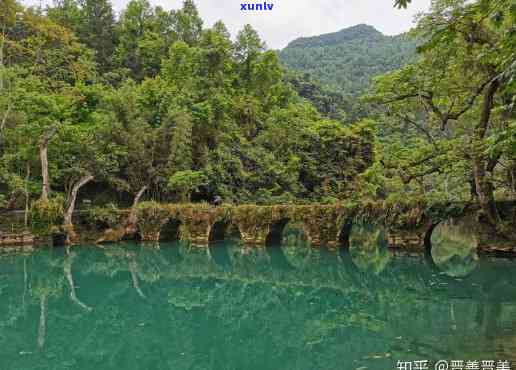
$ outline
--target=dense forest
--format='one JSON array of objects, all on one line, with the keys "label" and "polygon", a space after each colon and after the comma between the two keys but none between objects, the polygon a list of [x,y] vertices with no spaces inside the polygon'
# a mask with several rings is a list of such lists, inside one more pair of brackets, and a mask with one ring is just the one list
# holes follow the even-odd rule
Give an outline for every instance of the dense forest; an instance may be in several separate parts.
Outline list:
[{"label": "dense forest", "polygon": [[[410,34],[387,39],[372,28],[361,26],[322,37],[296,40],[280,56],[288,61],[288,50],[303,53],[291,57],[306,64],[324,56],[332,63],[316,78],[339,74],[345,95],[356,95],[352,100],[315,81],[311,77],[286,70],[276,52],[267,49],[255,30],[247,24],[233,39],[221,21],[205,28],[193,0],[185,0],[181,9],[169,11],[151,6],[147,0],[132,0],[118,17],[107,0],[61,0],[47,8],[27,8],[13,0],[2,0],[0,19],[0,206],[5,209],[20,209],[61,203],[70,218],[78,197],[102,206],[112,202],[125,207],[143,197],[172,202],[209,201],[218,194],[227,202],[272,204],[313,202],[326,203],[366,199],[392,202],[423,201],[427,202],[474,201],[480,205],[486,221],[505,231],[508,226],[494,200],[516,197],[516,122],[515,118],[516,12],[513,0],[486,1],[436,0]],[[368,86],[371,76],[391,69],[397,69],[377,78]]]},{"label": "dense forest", "polygon": [[322,116],[284,80],[284,70],[274,52],[267,51],[255,30],[247,25],[232,42],[224,24],[219,22],[209,29],[205,29],[193,1],[187,0],[181,9],[168,12],[143,0],[131,1],[117,20],[109,2],[94,0],[78,2],[65,0],[45,10],[23,7],[12,1],[3,9],[1,101],[2,117],[2,143],[0,147],[4,206],[20,208],[20,202],[36,198],[48,199],[50,192],[67,195],[68,204],[85,184],[98,203],[132,197],[146,190],[149,196],[165,201],[210,200],[217,193],[227,201],[272,203],[299,200],[333,201],[353,190],[352,178],[366,167],[371,158],[360,153],[371,147],[372,129],[367,122],[346,126]]}]

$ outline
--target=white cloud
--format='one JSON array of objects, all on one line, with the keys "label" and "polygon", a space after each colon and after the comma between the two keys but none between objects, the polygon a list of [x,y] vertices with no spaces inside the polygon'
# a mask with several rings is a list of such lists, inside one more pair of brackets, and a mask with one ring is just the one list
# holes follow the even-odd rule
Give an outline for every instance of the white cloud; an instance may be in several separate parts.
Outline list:
[{"label": "white cloud", "polygon": [[[278,49],[284,47],[295,38],[317,35],[337,31],[361,23],[365,23],[373,26],[383,33],[390,35],[399,34],[411,28],[415,14],[428,9],[431,0],[415,0],[408,10],[401,10],[393,8],[394,0],[195,0],[206,26],[210,26],[218,20],[222,20],[234,36],[247,22],[257,29],[270,48]],[[240,3],[264,3],[274,4],[273,11],[251,11],[245,12],[240,10]],[[161,6],[166,9],[175,9],[181,7],[182,0],[150,0],[152,4]],[[113,4],[116,10],[120,11],[129,0],[113,0]],[[39,4],[39,0],[25,0],[24,4]]]}]

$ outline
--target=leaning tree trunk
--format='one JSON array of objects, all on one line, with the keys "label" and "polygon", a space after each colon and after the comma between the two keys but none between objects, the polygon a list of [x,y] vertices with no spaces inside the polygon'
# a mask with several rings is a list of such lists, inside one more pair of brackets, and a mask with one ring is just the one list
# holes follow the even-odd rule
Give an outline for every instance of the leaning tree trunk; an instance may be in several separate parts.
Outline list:
[{"label": "leaning tree trunk", "polygon": [[70,197],[67,208],[64,215],[63,228],[67,235],[66,238],[66,244],[70,244],[76,240],[77,238],[72,221],[72,218],[75,207],[76,200],[79,189],[89,182],[95,178],[91,175],[85,176],[74,185],[70,194]]},{"label": "leaning tree trunk", "polygon": [[41,168],[43,181],[41,199],[44,201],[48,201],[50,192],[49,180],[48,161],[48,146],[49,142],[56,133],[57,129],[53,127],[42,136],[39,146],[41,164]]},{"label": "leaning tree trunk", "polygon": [[146,190],[148,189],[148,186],[143,186],[138,192],[135,197],[126,223],[126,233],[135,233],[136,231],[137,215],[136,216],[137,207],[141,198]]},{"label": "leaning tree trunk", "polygon": [[45,201],[48,201],[50,191],[49,186],[48,162],[47,147],[47,145],[40,145],[40,152],[41,166],[43,182],[42,189],[41,199]]},{"label": "leaning tree trunk", "polygon": [[94,179],[94,176],[90,175],[85,176],[73,186],[70,196],[67,209],[64,216],[64,220],[63,224],[67,226],[72,225],[72,216],[75,209],[75,205],[78,192],[80,189],[82,187]]}]

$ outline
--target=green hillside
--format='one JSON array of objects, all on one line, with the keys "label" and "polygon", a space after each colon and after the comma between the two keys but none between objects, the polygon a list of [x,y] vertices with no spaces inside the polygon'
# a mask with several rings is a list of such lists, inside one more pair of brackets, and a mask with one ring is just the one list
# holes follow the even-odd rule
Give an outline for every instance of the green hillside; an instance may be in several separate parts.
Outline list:
[{"label": "green hillside", "polygon": [[296,39],[280,52],[280,59],[288,67],[301,72],[309,74],[334,90],[351,95],[360,95],[369,85],[371,78],[399,68],[410,61],[415,52],[415,42],[405,34],[394,36],[385,36],[373,27],[363,24],[344,29],[338,32],[312,37]]}]

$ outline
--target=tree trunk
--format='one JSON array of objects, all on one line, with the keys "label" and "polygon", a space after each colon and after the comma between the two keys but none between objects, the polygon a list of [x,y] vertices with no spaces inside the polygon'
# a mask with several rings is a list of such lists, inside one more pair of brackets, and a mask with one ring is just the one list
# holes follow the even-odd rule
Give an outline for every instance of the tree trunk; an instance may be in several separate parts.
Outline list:
[{"label": "tree trunk", "polygon": [[[0,94],[5,95],[4,90],[4,74],[5,68],[4,57],[5,35],[5,30],[2,30],[0,37]],[[12,107],[10,100],[0,123],[0,150],[2,150],[3,142],[3,138],[2,133],[7,121],[9,115]]]},{"label": "tree trunk", "polygon": [[473,142],[473,168],[475,183],[475,188],[480,206],[486,216],[489,223],[495,227],[499,224],[501,220],[494,199],[494,187],[487,171],[488,163],[484,153],[485,137],[489,127],[492,109],[493,109],[495,95],[500,87],[499,79],[495,79],[488,85],[484,95],[484,99],[480,119],[474,131]]},{"label": "tree trunk", "polygon": [[72,217],[75,207],[76,200],[79,189],[89,182],[93,180],[95,176],[89,175],[85,176],[78,182],[74,185],[70,194],[70,198],[68,203],[68,207],[65,213],[64,218],[64,226],[68,226],[72,225]]},{"label": "tree trunk", "polygon": [[4,85],[4,52],[5,38],[5,34],[3,31],[0,37],[0,93],[4,92],[3,91]]},{"label": "tree trunk", "polygon": [[42,190],[41,199],[48,202],[50,191],[49,181],[48,164],[48,145],[51,138],[55,135],[57,131],[57,127],[53,127],[45,133],[41,139],[39,146],[40,153],[41,167],[43,182]]},{"label": "tree trunk", "polygon": [[115,230],[109,229],[105,231],[104,236],[97,241],[97,243],[111,242],[115,241],[119,241],[128,235],[132,235],[134,236],[137,231],[137,215],[136,213],[138,204],[142,196],[147,189],[147,186],[143,186],[138,192],[135,196],[130,212],[127,218],[124,223]]},{"label": "tree trunk", "polygon": [[30,162],[27,162],[26,167],[25,190],[24,188],[25,202],[24,223],[25,228],[29,227],[28,226],[29,203],[29,193],[28,186],[30,175]]},{"label": "tree trunk", "polygon": [[5,126],[10,113],[12,109],[12,105],[10,101],[0,123],[0,134],[1,134]]},{"label": "tree trunk", "polygon": [[485,163],[481,159],[477,158],[474,161],[474,173],[477,197],[481,208],[485,214],[490,224],[496,227],[501,220],[495,203],[494,194],[494,188],[485,168]]},{"label": "tree trunk", "polygon": [[47,146],[45,145],[41,145],[40,148],[40,154],[42,173],[43,183],[42,190],[41,199],[45,201],[48,201],[50,191],[49,186],[48,162],[47,150]]},{"label": "tree trunk", "polygon": [[141,198],[146,190],[148,189],[148,186],[143,186],[138,192],[135,197],[133,201],[133,202],[127,222],[126,228],[131,231],[134,232],[136,231],[136,226],[137,218],[136,213],[137,207]]}]

